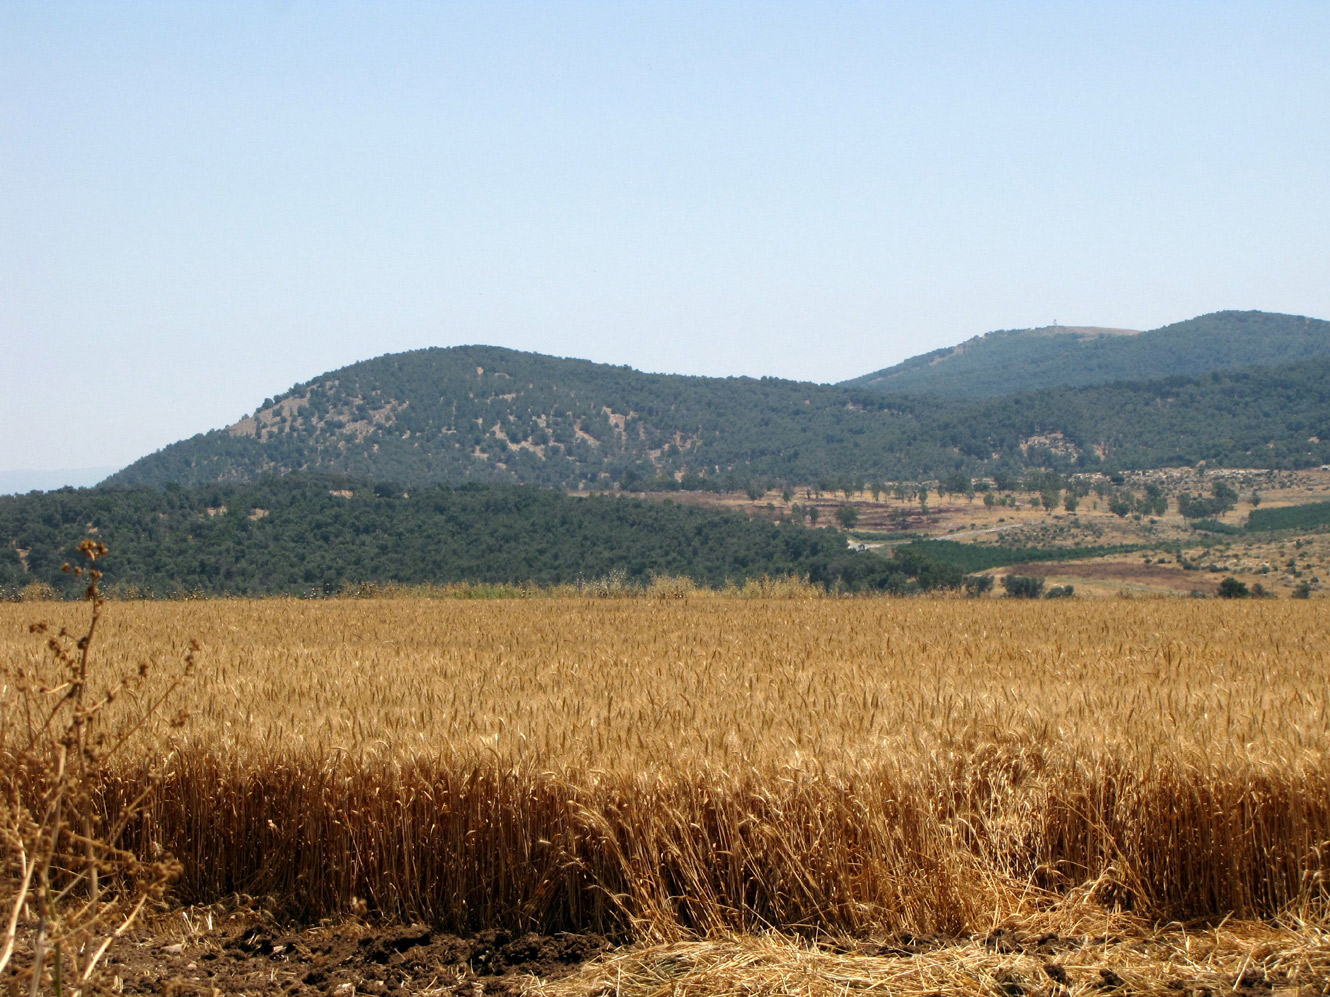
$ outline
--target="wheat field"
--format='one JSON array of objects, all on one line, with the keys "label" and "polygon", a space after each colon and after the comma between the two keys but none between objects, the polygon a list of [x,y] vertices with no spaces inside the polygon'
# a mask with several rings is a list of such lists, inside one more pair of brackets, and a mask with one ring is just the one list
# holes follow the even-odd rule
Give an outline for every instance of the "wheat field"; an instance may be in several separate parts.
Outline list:
[{"label": "wheat field", "polygon": [[[1128,601],[1033,603],[1010,600],[532,598],[486,601],[399,599],[108,603],[94,650],[103,677],[149,665],[149,690],[117,699],[105,720],[113,727],[134,724],[154,682],[166,682],[195,640],[198,666],[170,708],[140,732],[102,792],[109,813],[137,793],[152,758],[170,759],[129,842],[149,855],[169,851],[184,864],[173,896],[186,903],[248,897],[307,920],[354,910],[464,931],[496,926],[535,931],[596,930],[660,942],[773,928],[846,934],[969,933],[1016,921],[1066,933],[1128,917],[1156,920],[1313,917],[1324,910],[1330,849],[1330,632],[1316,602]],[[23,729],[13,674],[46,666],[43,647],[26,626],[41,618],[78,632],[88,610],[75,604],[0,605],[0,745]],[[168,722],[177,706],[190,714],[180,727]]]}]

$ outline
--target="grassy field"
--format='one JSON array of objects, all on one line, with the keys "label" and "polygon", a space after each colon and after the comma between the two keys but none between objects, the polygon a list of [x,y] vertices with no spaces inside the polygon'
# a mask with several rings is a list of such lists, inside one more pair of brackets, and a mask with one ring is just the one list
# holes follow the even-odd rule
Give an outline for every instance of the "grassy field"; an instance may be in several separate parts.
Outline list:
[{"label": "grassy field", "polygon": [[[304,920],[355,910],[458,929],[595,930],[660,940],[772,928],[875,935],[982,932],[1012,919],[1064,933],[1119,913],[1155,920],[1311,916],[1323,902],[1330,824],[1330,635],[1317,603],[1119,602],[1068,604],[946,600],[713,600],[609,600],[110,603],[96,651],[106,665],[132,670],[149,661],[162,681],[193,639],[203,648],[182,704],[193,714],[183,728],[160,723],[145,731],[138,752],[174,752],[168,774],[132,835],[138,849],[172,851],[185,865],[175,897],[206,904],[242,893]],[[43,667],[42,647],[25,629],[34,617],[77,627],[84,606],[0,605],[0,652],[6,669]],[[143,759],[126,754],[105,797],[110,810],[136,790]],[[107,720],[128,723],[142,698],[121,697]],[[6,679],[5,737],[22,729]]]}]

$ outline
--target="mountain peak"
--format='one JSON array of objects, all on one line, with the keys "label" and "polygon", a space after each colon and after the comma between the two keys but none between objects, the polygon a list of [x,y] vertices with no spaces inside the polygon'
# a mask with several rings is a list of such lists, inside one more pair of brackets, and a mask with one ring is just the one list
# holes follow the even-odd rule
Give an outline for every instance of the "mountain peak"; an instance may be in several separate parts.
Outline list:
[{"label": "mountain peak", "polygon": [[849,381],[845,385],[893,393],[928,394],[955,397],[989,397],[1049,387],[1089,385],[1175,376],[1197,376],[1212,372],[1330,355],[1330,323],[1305,317],[1250,311],[1220,311],[1146,332],[1106,327],[1061,325],[990,332],[954,347],[934,351]]}]

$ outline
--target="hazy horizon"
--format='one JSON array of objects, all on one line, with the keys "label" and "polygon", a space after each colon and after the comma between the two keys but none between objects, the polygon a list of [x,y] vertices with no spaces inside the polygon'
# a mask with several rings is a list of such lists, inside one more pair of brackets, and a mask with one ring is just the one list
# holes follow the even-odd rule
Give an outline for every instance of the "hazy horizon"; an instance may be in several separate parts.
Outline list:
[{"label": "hazy horizon", "polygon": [[109,467],[77,468],[23,468],[8,470],[0,470],[0,496],[6,495],[25,494],[32,491],[50,491],[65,487],[91,487],[122,468],[117,465]]}]

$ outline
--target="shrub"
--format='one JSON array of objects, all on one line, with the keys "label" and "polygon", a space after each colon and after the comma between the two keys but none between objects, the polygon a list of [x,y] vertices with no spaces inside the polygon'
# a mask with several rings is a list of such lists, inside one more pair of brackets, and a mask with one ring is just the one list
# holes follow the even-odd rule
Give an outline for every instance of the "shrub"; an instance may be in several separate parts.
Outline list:
[{"label": "shrub", "polygon": [[683,599],[696,594],[699,586],[692,579],[685,576],[669,575],[660,575],[652,578],[647,587],[647,596],[656,599]]},{"label": "shrub", "polygon": [[32,581],[22,587],[19,591],[19,600],[25,602],[48,601],[55,601],[61,598],[60,593],[51,585],[44,581]]}]

